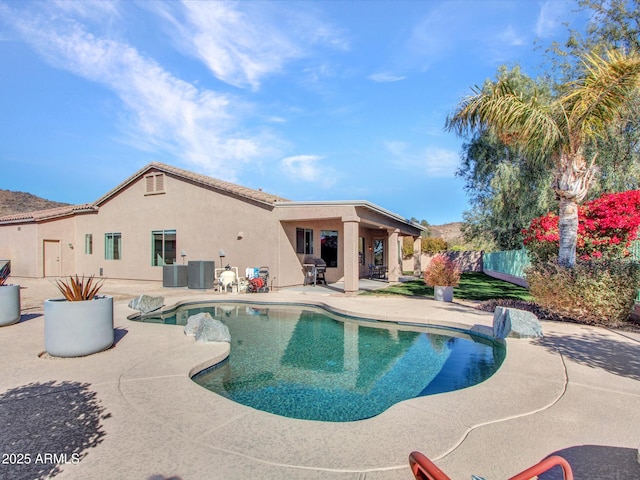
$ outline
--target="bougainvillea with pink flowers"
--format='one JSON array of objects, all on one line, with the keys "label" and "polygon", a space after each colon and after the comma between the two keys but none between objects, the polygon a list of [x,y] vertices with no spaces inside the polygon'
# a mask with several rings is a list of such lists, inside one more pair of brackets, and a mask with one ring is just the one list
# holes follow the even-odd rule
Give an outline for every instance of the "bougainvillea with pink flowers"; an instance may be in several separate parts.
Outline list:
[{"label": "bougainvillea with pink flowers", "polygon": [[[577,257],[583,260],[587,260],[603,258],[621,258],[629,255],[628,247],[632,241],[637,239],[640,225],[640,190],[633,190],[624,192],[604,195],[579,207],[578,214],[579,219],[577,245]],[[529,228],[523,230],[524,243],[535,261],[546,261],[558,254],[559,246],[558,214],[549,213],[533,220]]]}]

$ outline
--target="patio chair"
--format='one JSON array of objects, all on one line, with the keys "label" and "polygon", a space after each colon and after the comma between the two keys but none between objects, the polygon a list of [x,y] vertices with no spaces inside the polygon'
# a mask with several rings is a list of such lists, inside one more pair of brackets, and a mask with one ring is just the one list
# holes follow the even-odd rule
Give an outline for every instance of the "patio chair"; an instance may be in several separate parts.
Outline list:
[{"label": "patio chair", "polygon": [[[452,480],[442,471],[421,452],[414,451],[409,456],[409,462],[411,470],[416,480]],[[569,463],[563,457],[557,456],[550,456],[535,465],[512,477],[508,480],[530,480],[545,472],[557,466],[561,468],[565,480],[573,480],[573,474]],[[480,477],[472,476],[472,480],[484,480]]]}]

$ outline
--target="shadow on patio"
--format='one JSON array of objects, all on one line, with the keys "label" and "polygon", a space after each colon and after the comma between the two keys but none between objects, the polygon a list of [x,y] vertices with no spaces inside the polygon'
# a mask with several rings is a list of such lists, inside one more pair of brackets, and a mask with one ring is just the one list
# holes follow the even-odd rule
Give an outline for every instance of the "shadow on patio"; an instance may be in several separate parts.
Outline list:
[{"label": "shadow on patio", "polygon": [[[553,455],[558,455],[564,458],[570,463],[575,479],[602,480],[627,480],[640,478],[640,465],[637,460],[638,451],[634,449],[599,445],[582,445],[571,447],[554,452]],[[559,468],[555,468],[550,471],[539,476],[539,480],[563,480],[563,474]]]},{"label": "shadow on patio", "polygon": [[614,374],[640,381],[640,343],[635,343],[631,340],[626,341],[613,339],[611,334],[603,334],[593,330],[592,332],[559,336],[551,335],[535,340],[535,343],[555,352],[557,350],[566,357],[578,363],[594,368],[599,368]]},{"label": "shadow on patio", "polygon": [[101,443],[105,434],[101,422],[110,416],[104,414],[104,409],[96,397],[96,393],[89,389],[89,384],[65,381],[57,383],[53,381],[44,383],[33,383],[15,388],[0,394],[0,451],[4,456],[15,454],[15,457],[7,457],[8,464],[3,465],[0,477],[15,480],[28,480],[49,478],[58,474],[65,463],[78,463],[86,454],[87,449],[92,448]]}]

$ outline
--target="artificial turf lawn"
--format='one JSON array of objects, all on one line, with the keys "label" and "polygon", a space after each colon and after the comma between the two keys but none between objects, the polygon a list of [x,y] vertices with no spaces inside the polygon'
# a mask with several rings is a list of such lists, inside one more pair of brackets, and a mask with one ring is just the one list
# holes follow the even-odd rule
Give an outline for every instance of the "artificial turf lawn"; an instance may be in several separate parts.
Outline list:
[{"label": "artificial turf lawn", "polygon": [[[453,289],[454,298],[465,300],[482,301],[494,299],[507,299],[527,301],[532,301],[529,291],[525,288],[490,277],[480,272],[468,272],[462,274],[459,285]],[[407,282],[401,283],[377,290],[368,292],[363,292],[362,295],[385,295],[418,296],[433,297],[434,293],[434,288],[426,285],[422,279],[418,279]]]}]

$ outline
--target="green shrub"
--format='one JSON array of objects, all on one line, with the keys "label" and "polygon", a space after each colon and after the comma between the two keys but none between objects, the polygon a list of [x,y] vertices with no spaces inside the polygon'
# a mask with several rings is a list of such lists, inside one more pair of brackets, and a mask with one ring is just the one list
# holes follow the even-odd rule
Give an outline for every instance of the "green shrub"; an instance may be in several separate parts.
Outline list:
[{"label": "green shrub", "polygon": [[406,259],[412,257],[414,253],[414,241],[412,237],[403,237],[402,251],[402,255],[404,259]]},{"label": "green shrub", "polygon": [[578,261],[574,268],[565,268],[552,260],[545,262],[537,262],[526,270],[526,278],[530,287],[530,293],[540,306],[557,315],[574,319],[583,323],[612,326],[628,321],[640,283],[640,265],[634,262],[619,260],[600,260]]},{"label": "green shrub", "polygon": [[441,252],[447,250],[447,244],[445,240],[441,238],[427,237],[423,237],[421,240],[421,248],[422,252],[431,254]]}]

